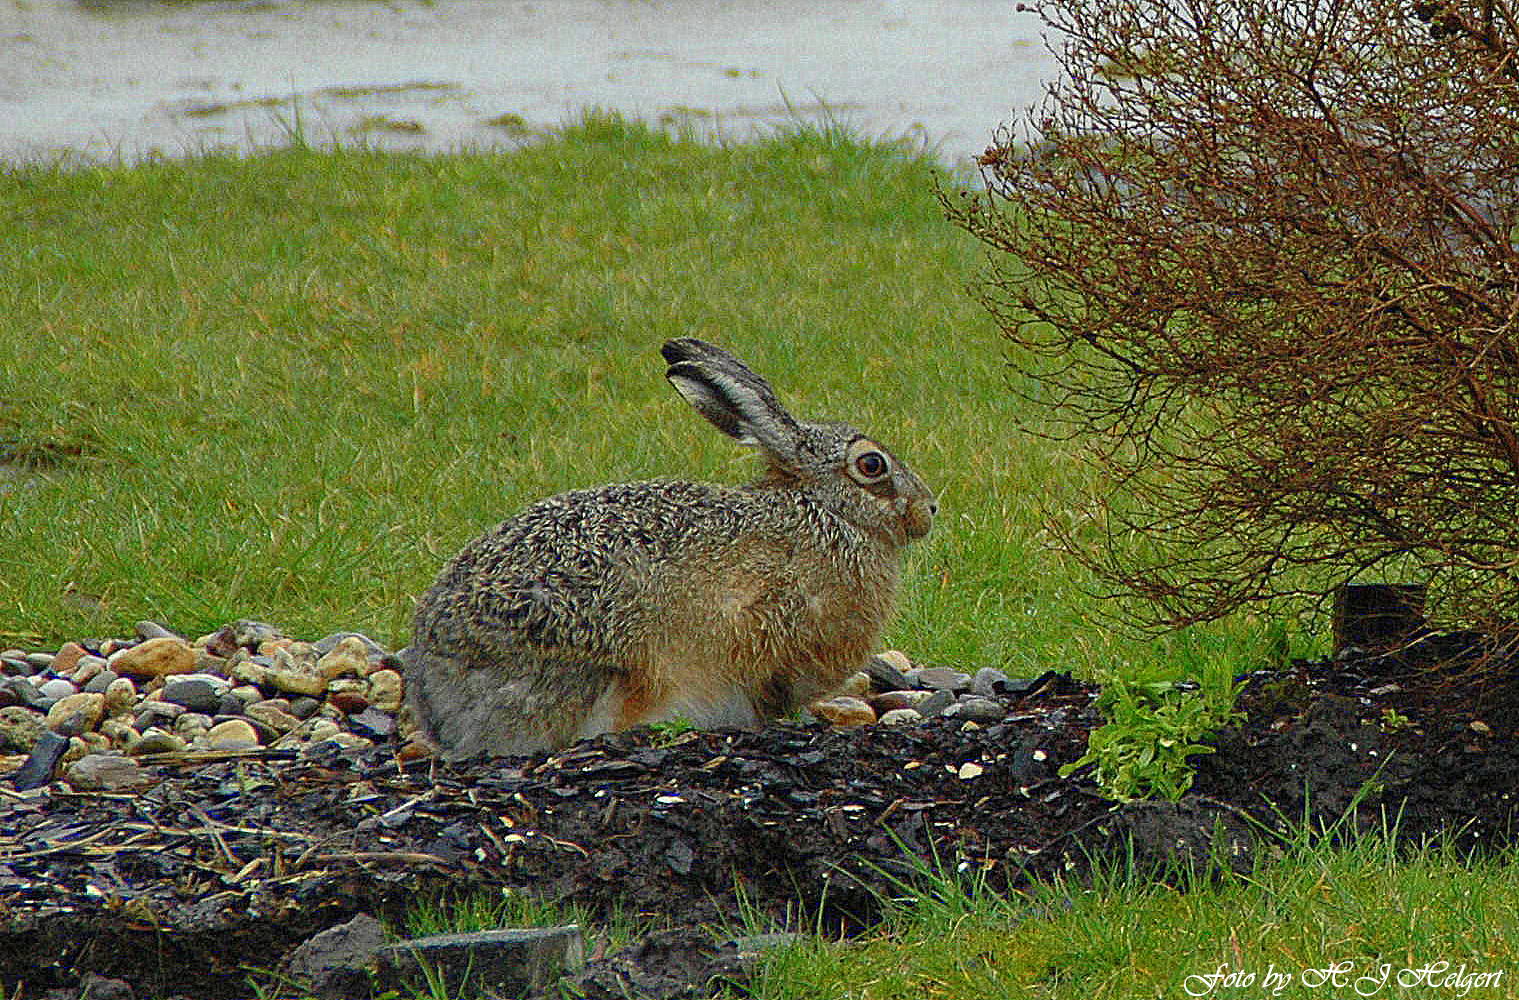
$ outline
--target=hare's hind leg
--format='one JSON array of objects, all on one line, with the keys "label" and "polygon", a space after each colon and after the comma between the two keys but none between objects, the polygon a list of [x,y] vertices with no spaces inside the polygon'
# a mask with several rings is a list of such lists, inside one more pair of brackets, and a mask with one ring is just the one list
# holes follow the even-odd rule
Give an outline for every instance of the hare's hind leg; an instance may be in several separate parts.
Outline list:
[{"label": "hare's hind leg", "polygon": [[[700,729],[757,728],[762,720],[747,690],[737,685],[725,688],[680,692],[651,703],[645,703],[640,711],[630,711],[626,709],[616,728],[664,722],[686,722]],[[634,703],[630,698],[627,708],[634,708]]]},{"label": "hare's hind leg", "polygon": [[452,760],[483,756],[531,754],[558,749],[574,741],[596,713],[604,711],[608,691],[616,688],[610,672],[586,663],[582,657],[558,655],[547,651],[516,654],[509,672],[496,663],[476,665],[436,650],[406,650],[405,655],[407,698],[416,719]]}]

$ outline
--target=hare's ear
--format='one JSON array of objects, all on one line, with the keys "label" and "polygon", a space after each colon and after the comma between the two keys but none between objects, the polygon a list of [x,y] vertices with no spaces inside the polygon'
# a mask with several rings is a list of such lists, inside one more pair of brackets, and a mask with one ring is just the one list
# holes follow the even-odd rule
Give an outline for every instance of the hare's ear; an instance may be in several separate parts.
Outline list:
[{"label": "hare's ear", "polygon": [[683,338],[667,341],[661,351],[668,363],[667,378],[678,392],[704,417],[726,434],[747,445],[758,445],[777,457],[788,461],[793,459],[799,437],[799,426],[780,404],[767,382],[724,349],[694,338]]}]

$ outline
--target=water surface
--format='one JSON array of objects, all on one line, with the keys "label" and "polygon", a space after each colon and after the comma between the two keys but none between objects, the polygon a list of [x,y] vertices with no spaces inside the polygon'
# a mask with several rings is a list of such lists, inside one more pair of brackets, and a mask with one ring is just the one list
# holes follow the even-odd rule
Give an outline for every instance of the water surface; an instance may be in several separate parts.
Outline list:
[{"label": "water surface", "polygon": [[283,142],[296,124],[311,142],[357,138],[389,147],[439,150],[497,144],[570,120],[588,106],[613,109],[650,120],[682,120],[736,139],[792,117],[831,115],[869,135],[917,135],[955,162],[984,149],[995,127],[1038,98],[1053,69],[1037,20],[1007,0],[442,0],[433,3],[336,0],[161,3],[144,0],[0,0],[0,158],[178,154],[214,146],[248,147]]}]

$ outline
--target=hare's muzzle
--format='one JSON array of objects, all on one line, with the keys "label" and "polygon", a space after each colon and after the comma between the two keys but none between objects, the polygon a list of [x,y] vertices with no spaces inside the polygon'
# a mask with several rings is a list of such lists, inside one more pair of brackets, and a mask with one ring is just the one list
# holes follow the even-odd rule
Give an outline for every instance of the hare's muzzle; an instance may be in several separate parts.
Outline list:
[{"label": "hare's muzzle", "polygon": [[918,539],[928,534],[932,526],[933,520],[937,512],[937,502],[931,498],[909,501],[903,514],[902,521],[905,534],[910,539]]}]

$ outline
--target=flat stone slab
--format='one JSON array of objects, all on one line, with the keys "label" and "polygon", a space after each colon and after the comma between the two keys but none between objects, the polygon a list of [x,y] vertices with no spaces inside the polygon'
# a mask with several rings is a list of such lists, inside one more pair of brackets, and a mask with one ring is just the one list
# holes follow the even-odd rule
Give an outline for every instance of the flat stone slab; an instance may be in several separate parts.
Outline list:
[{"label": "flat stone slab", "polygon": [[387,986],[392,979],[415,978],[424,974],[443,979],[450,996],[459,996],[464,989],[514,995],[546,988],[567,973],[578,972],[585,964],[583,936],[577,924],[546,928],[508,929],[431,936],[394,943],[381,950],[380,980]]}]

